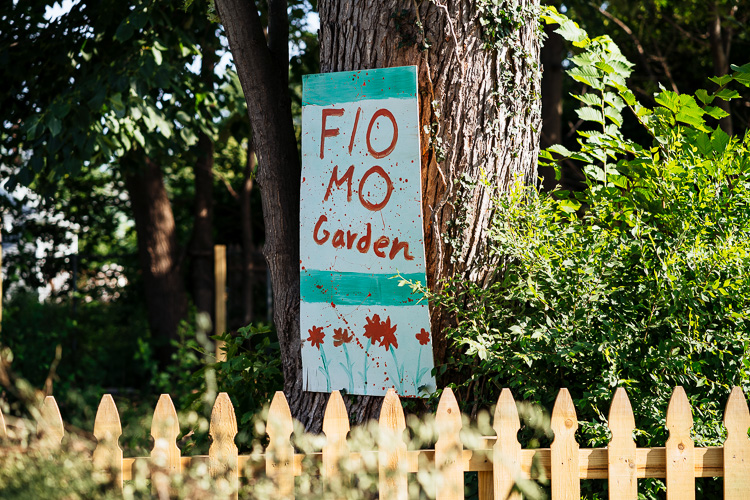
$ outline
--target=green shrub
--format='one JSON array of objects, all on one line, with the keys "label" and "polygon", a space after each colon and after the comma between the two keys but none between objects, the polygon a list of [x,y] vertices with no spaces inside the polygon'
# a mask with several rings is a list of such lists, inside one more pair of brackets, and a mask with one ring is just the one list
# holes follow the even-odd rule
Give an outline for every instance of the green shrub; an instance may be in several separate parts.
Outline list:
[{"label": "green shrub", "polygon": [[[608,440],[606,417],[615,388],[627,388],[635,414],[639,446],[663,446],[667,436],[664,417],[673,386],[683,385],[692,404],[696,445],[717,445],[723,440],[723,408],[733,384],[750,390],[750,169],[750,134],[741,140],[709,125],[725,113],[711,104],[740,95],[727,86],[735,82],[750,85],[750,65],[733,68],[734,73],[714,80],[720,87],[714,94],[700,89],[695,97],[662,90],[652,110],[641,105],[625,84],[631,65],[607,36],[591,39],[571,21],[552,10],[548,20],[562,24],[558,31],[584,51],[570,59],[575,66],[568,74],[589,87],[589,93],[577,97],[583,104],[577,113],[589,128],[579,132],[580,150],[573,152],[557,145],[542,153],[542,162],[580,162],[587,177],[587,188],[581,193],[558,191],[549,196],[527,188],[496,197],[489,239],[488,264],[494,266],[488,285],[455,280],[448,283],[437,301],[457,315],[457,325],[446,333],[458,350],[442,370],[455,370],[466,376],[459,386],[466,400],[491,405],[503,386],[513,388],[516,398],[538,402],[550,409],[559,388],[567,387],[573,396],[580,421],[579,442],[584,446],[605,446]],[[628,110],[653,141],[640,146],[621,134],[622,112]]]}]

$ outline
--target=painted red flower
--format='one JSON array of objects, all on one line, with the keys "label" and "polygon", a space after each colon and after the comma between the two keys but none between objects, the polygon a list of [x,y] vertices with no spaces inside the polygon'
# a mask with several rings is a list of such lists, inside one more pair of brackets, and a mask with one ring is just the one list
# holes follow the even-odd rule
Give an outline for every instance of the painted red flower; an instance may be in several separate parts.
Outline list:
[{"label": "painted red flower", "polygon": [[340,328],[338,329],[334,329],[334,334],[333,338],[335,347],[341,346],[343,344],[350,343],[355,337],[349,333],[348,329],[344,328],[344,329]]},{"label": "painted red flower", "polygon": [[418,341],[419,341],[420,345],[426,345],[430,342],[430,337],[429,333],[425,329],[421,329],[420,333],[417,333],[415,336]]},{"label": "painted red flower", "polygon": [[396,348],[398,348],[398,344],[394,333],[396,330],[397,325],[391,325],[391,320],[389,316],[385,322],[381,321],[379,315],[376,314],[371,317],[366,318],[367,324],[365,327],[365,331],[364,336],[370,339],[372,343],[379,342],[379,345],[384,347],[387,351],[392,344]]},{"label": "painted red flower", "polygon": [[307,340],[310,342],[313,347],[320,349],[320,346],[323,342],[325,335],[322,327],[313,326],[309,331],[310,336]]}]

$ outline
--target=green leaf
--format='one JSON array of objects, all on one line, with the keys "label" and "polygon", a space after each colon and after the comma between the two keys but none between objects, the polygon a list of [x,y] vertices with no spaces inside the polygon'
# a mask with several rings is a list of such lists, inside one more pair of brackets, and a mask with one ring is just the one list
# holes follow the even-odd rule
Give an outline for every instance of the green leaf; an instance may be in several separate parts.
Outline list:
[{"label": "green leaf", "polygon": [[152,54],[154,58],[154,60],[157,66],[160,66],[162,63],[162,55],[161,51],[154,46],[151,49]]},{"label": "green leaf", "polygon": [[726,101],[740,97],[740,95],[737,91],[730,89],[723,89],[716,93],[716,97],[720,98]]},{"label": "green leaf", "polygon": [[50,115],[46,123],[48,128],[53,136],[57,136],[61,132],[62,126],[61,121],[56,117]]},{"label": "green leaf", "polygon": [[547,150],[548,151],[554,152],[566,157],[570,156],[573,153],[563,146],[559,144],[555,144],[555,145],[549,147]]},{"label": "green leaf", "polygon": [[581,207],[581,203],[574,200],[567,199],[558,202],[558,206],[563,212],[570,213],[574,213]]},{"label": "green leaf", "polygon": [[604,119],[602,115],[601,111],[595,109],[590,107],[586,107],[575,110],[580,119],[586,121],[592,121],[604,125]]},{"label": "green leaf", "polygon": [[676,114],[679,106],[679,95],[673,91],[664,90],[655,96],[655,101],[668,109]]},{"label": "green leaf", "polygon": [[574,43],[574,44],[583,42],[588,39],[587,33],[582,29],[573,21],[567,18],[566,18],[555,32],[561,35],[566,40]]},{"label": "green leaf", "polygon": [[707,106],[704,110],[708,115],[716,119],[720,119],[730,115],[721,108],[713,106]]},{"label": "green leaf", "polygon": [[731,79],[733,79],[731,75],[724,75],[720,77],[712,77],[708,79],[720,86],[723,86],[727,84],[733,80]]},{"label": "green leaf", "polygon": [[115,39],[121,42],[125,42],[133,36],[134,32],[134,27],[130,22],[130,18],[125,18],[118,27],[114,36]]},{"label": "green leaf", "polygon": [[711,137],[711,142],[713,149],[718,155],[722,155],[726,149],[730,139],[728,134],[724,132],[721,128],[717,128],[714,132]]},{"label": "green leaf", "polygon": [[701,100],[704,104],[709,104],[714,100],[715,96],[711,94],[710,94],[704,89],[698,89],[695,94],[697,98]]}]

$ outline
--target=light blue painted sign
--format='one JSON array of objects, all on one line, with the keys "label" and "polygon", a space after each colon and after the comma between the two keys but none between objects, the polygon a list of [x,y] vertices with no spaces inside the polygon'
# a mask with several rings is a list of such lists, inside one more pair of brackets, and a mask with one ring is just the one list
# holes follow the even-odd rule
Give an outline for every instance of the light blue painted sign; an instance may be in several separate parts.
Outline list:
[{"label": "light blue painted sign", "polygon": [[305,391],[327,392],[342,389],[351,394],[383,395],[392,387],[402,396],[420,396],[434,390],[433,359],[428,306],[421,294],[402,284],[403,280],[426,282],[421,194],[420,147],[416,66],[310,75],[303,79],[301,212],[300,246],[302,355]]}]

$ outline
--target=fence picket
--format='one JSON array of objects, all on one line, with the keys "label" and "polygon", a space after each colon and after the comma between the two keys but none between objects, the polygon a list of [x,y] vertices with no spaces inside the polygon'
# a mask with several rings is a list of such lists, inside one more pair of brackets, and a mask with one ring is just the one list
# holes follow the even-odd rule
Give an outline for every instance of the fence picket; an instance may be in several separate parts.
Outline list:
[{"label": "fence picket", "polygon": [[7,430],[4,417],[1,408],[0,411],[0,439],[4,439],[8,437]]},{"label": "fence picket", "polygon": [[175,443],[180,432],[177,414],[169,394],[162,394],[157,403],[152,420],[151,433],[154,443],[151,453],[152,475],[152,487],[159,498],[167,498],[171,496],[169,486],[170,482],[169,475],[178,474],[182,473],[181,452]]},{"label": "fence picket", "polygon": [[459,436],[462,426],[462,417],[454,393],[450,388],[445,388],[439,402],[436,414],[436,424],[438,435],[438,439],[435,445],[435,464],[442,478],[442,484],[437,488],[436,500],[445,500],[464,499],[463,445]]},{"label": "fence picket", "polygon": [[40,420],[38,424],[38,433],[41,437],[42,442],[45,446],[52,447],[57,447],[61,444],[64,434],[64,427],[61,415],[54,396],[46,396],[43,403],[41,410]]},{"label": "fence picket", "polygon": [[724,443],[723,453],[724,457],[724,500],[740,500],[745,498],[750,490],[750,441],[747,434],[750,423],[750,413],[746,399],[740,387],[733,387],[726,405],[724,421],[727,432],[727,437]]},{"label": "fence picket", "polygon": [[326,443],[322,450],[322,455],[323,467],[321,471],[324,478],[331,480],[332,479],[342,480],[340,468],[341,461],[349,455],[349,448],[347,442],[347,435],[350,429],[349,421],[346,407],[339,391],[337,390],[331,393],[328,400],[324,416],[322,428],[326,438]]},{"label": "fence picket", "polygon": [[520,494],[516,492],[509,496],[515,481],[515,477],[520,473],[520,462],[521,446],[516,435],[520,429],[520,422],[516,404],[509,388],[504,388],[501,393],[495,409],[493,427],[497,436],[493,449],[494,499],[499,500],[515,500],[520,499]]},{"label": "fence picket", "polygon": [[690,430],[693,425],[692,413],[688,399],[682,386],[676,386],[673,391],[667,410],[666,425],[669,431],[669,437],[665,445],[666,461],[666,472],[667,500],[695,500],[695,468],[694,445],[690,435]]},{"label": "fence picket", "polygon": [[291,413],[286,399],[282,391],[276,391],[269,410],[267,426],[266,430],[269,436],[269,445],[266,451],[266,475],[275,482],[277,495],[281,498],[292,498],[294,493],[294,450],[289,438],[293,431],[293,423]]},{"label": "fence picket", "polygon": [[609,500],[637,500],[637,477],[636,444],[632,435],[635,425],[635,420],[630,401],[624,388],[620,387],[616,391],[610,407],[608,419],[612,437],[608,445]]},{"label": "fence picket", "polygon": [[551,500],[578,500],[580,496],[579,461],[579,446],[575,439],[575,433],[578,427],[576,412],[570,394],[566,388],[561,388],[554,404],[551,420],[551,427],[554,433],[554,440],[550,446],[551,462]]},{"label": "fence picket", "polygon": [[406,467],[407,446],[403,439],[403,433],[406,428],[404,412],[399,398],[394,389],[390,388],[387,393],[382,404],[379,421],[379,427],[381,435],[379,446],[379,490],[383,499],[406,500],[408,496],[408,489]]},{"label": "fence picket", "polygon": [[209,450],[209,472],[213,478],[228,481],[233,492],[232,498],[237,499],[239,485],[238,456],[238,449],[234,441],[238,428],[234,409],[231,400],[226,392],[222,392],[218,396],[213,407],[210,421],[209,434],[211,438],[211,444]]},{"label": "fence picket", "polygon": [[93,464],[94,468],[109,474],[114,484],[123,489],[122,467],[123,459],[123,452],[118,443],[119,438],[122,433],[122,429],[118,411],[111,394],[104,394],[100,402],[94,422],[94,435],[98,441],[93,454]]}]

